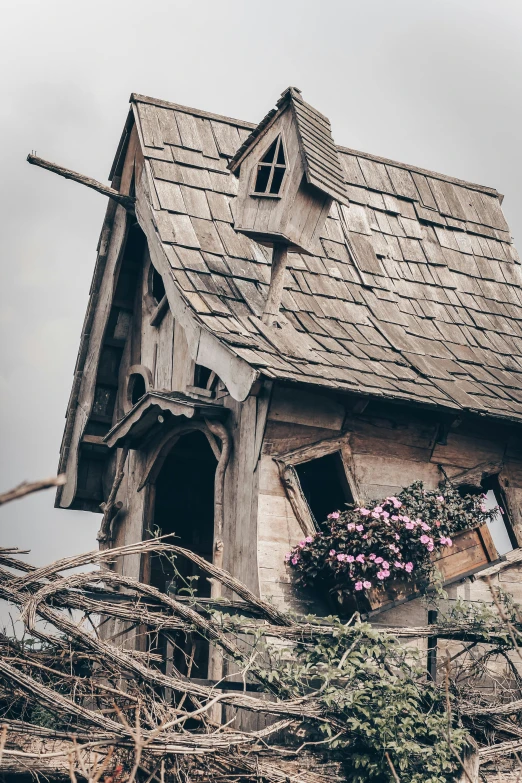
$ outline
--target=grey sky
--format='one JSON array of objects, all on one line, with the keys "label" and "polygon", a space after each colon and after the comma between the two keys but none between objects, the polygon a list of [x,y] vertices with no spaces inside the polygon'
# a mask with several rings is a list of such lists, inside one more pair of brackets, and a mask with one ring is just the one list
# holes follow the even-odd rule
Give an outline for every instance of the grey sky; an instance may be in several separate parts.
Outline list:
[{"label": "grey sky", "polygon": [[[135,0],[1,0],[0,62],[3,84],[0,112],[2,170],[0,253],[0,490],[27,478],[38,478],[54,473],[105,201],[100,195],[26,164],[29,150],[105,182],[127,112],[129,93],[134,91],[247,120],[258,121],[288,84],[300,87],[306,100],[330,117],[337,143],[496,187],[505,194],[504,210],[515,239],[522,238],[521,130],[522,122],[522,3],[518,0],[314,0],[265,0],[261,3],[233,0],[175,0],[139,2]],[[99,516],[54,509],[51,492],[0,509],[0,544],[32,548],[34,563],[94,548]]]}]

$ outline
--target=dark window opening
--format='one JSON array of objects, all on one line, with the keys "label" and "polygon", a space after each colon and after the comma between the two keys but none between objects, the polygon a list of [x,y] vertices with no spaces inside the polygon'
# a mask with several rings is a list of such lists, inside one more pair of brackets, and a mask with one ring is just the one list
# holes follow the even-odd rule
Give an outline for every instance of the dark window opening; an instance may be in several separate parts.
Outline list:
[{"label": "dark window opening", "polygon": [[286,164],[284,147],[281,135],[273,141],[266,153],[258,164],[254,192],[257,194],[263,194],[278,195],[280,191],[286,169]]},{"label": "dark window opening", "polygon": [[194,379],[194,386],[198,388],[206,389],[212,372],[209,368],[196,364],[195,366]]},{"label": "dark window opening", "polygon": [[129,383],[129,394],[130,402],[134,405],[145,395],[146,391],[146,386],[144,377],[141,374],[137,373],[130,376]]},{"label": "dark window opening", "polygon": [[[208,561],[212,560],[214,525],[214,481],[216,460],[205,435],[198,431],[182,436],[166,459],[156,482],[154,517],[154,527],[162,535],[175,533],[176,537],[167,540],[196,553]],[[150,583],[162,592],[183,595],[184,580],[194,576],[199,577],[192,582],[200,597],[210,597],[210,583],[193,562],[179,556],[174,562],[181,576],[175,578],[173,563],[163,557],[152,557],[150,565]],[[174,667],[185,675],[187,671],[187,661],[194,649],[194,662],[191,672],[193,677],[206,678],[208,666],[208,643],[196,634],[191,635],[177,634],[173,643],[160,635],[158,643],[167,660],[167,667]]]},{"label": "dark window opening", "polygon": [[480,485],[470,485],[464,484],[459,486],[459,493],[463,496],[469,494],[473,495],[484,494],[484,505],[488,510],[497,509],[487,524],[491,537],[499,555],[502,556],[518,547],[516,539],[506,511],[504,496],[498,479],[498,475],[493,475],[483,480]]},{"label": "dark window opening", "polygon": [[354,501],[348,483],[340,452],[336,452],[295,466],[303,492],[312,513],[317,523],[323,522],[331,512],[344,509],[346,504]]},{"label": "dark window opening", "polygon": [[155,268],[151,266],[150,288],[150,292],[152,296],[156,302],[160,302],[165,295],[165,289],[163,281],[161,276]]}]

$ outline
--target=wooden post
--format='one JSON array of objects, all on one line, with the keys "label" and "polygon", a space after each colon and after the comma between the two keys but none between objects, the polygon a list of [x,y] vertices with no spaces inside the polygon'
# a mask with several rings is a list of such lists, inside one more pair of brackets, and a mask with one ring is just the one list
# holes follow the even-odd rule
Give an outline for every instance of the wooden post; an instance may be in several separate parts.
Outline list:
[{"label": "wooden post", "polygon": [[28,162],[58,174],[60,176],[78,182],[107,196],[122,206],[128,211],[134,214],[134,210],[135,198],[121,193],[120,192],[97,181],[79,173],[65,168],[30,154],[26,157]]},{"label": "wooden post", "polygon": [[[429,636],[427,642],[427,671],[430,678],[433,682],[436,682],[437,674],[437,636]],[[438,612],[435,610],[428,610],[428,625],[436,625],[438,618]]]},{"label": "wooden post", "polygon": [[263,322],[268,324],[272,318],[277,317],[280,310],[282,297],[284,286],[284,278],[287,264],[288,248],[287,244],[276,243],[273,248],[272,257],[271,276],[268,294],[262,318]]},{"label": "wooden post", "polygon": [[479,783],[479,754],[475,749],[467,751],[463,756],[463,767],[462,774],[458,779],[458,783]]}]

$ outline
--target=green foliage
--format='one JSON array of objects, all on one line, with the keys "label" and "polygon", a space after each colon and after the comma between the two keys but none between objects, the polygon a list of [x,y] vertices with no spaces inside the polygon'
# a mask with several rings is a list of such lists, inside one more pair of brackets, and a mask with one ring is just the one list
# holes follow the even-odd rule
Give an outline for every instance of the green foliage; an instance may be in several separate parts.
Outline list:
[{"label": "green foliage", "polygon": [[316,586],[341,598],[377,588],[382,591],[395,581],[413,581],[418,589],[423,589],[433,580],[434,572],[433,556],[447,546],[452,547],[452,536],[461,531],[487,523],[492,512],[486,510],[482,496],[461,496],[456,488],[446,484],[444,489],[433,491],[424,490],[422,482],[416,482],[396,496],[388,497],[372,508],[349,506],[347,510],[333,513],[321,524],[319,532],[301,541],[286,557],[301,584]]},{"label": "green foliage", "polygon": [[[394,780],[386,755],[388,753],[402,783],[443,783],[454,780],[459,767],[455,754],[463,749],[468,734],[446,713],[445,691],[427,679],[425,670],[419,664],[418,650],[401,646],[393,637],[381,633],[367,624],[343,625],[334,616],[327,620],[335,625],[332,636],[318,641],[308,641],[297,645],[290,655],[282,651],[278,659],[271,657],[271,668],[263,674],[271,674],[273,681],[282,681],[295,697],[304,697],[315,702],[326,718],[320,727],[324,738],[328,740],[328,753],[332,750],[343,763],[347,781],[351,783],[387,783]],[[307,618],[313,623],[318,618]]]}]

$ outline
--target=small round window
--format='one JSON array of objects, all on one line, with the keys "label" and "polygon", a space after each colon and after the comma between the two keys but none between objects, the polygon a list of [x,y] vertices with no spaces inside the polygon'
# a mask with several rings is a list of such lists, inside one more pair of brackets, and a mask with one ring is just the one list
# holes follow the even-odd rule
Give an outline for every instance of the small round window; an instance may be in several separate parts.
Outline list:
[{"label": "small round window", "polygon": [[155,268],[155,267],[151,265],[151,269],[149,281],[149,290],[151,295],[156,302],[160,302],[165,295],[165,289],[163,281],[161,276]]},{"label": "small round window", "polygon": [[139,373],[134,373],[129,376],[128,391],[128,398],[130,403],[134,406],[146,393],[146,386],[144,377]]}]

